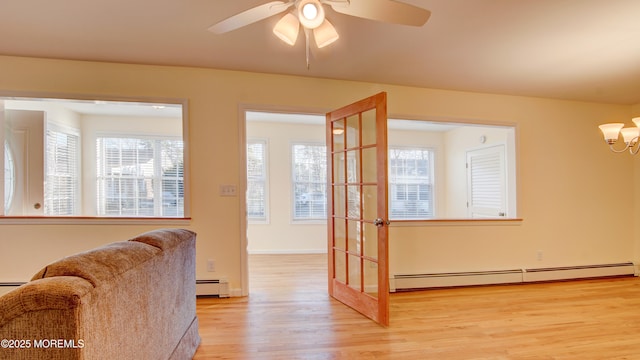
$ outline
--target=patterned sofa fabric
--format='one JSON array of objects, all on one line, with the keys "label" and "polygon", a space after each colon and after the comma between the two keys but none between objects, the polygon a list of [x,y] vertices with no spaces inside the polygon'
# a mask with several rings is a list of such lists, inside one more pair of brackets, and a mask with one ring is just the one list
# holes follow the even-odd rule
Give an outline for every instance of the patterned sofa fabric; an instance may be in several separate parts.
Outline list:
[{"label": "patterned sofa fabric", "polygon": [[197,318],[195,314],[195,249],[196,233],[182,229],[162,229],[146,233],[127,241],[118,242],[67,257],[48,265],[34,275],[31,281],[0,297],[0,339],[14,340],[11,347],[0,348],[0,359],[191,359],[200,341]]}]

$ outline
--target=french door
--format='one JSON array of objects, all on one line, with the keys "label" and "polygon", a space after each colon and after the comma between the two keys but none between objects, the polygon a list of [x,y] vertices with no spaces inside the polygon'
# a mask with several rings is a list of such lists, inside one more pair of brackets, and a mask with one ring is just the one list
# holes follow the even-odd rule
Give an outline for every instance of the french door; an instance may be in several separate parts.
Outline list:
[{"label": "french door", "polygon": [[329,294],[333,297],[382,325],[387,326],[389,322],[388,253],[387,188],[387,116],[386,93],[383,92],[328,113],[326,117],[327,121],[328,183],[329,188],[327,192],[329,209],[328,224],[328,266]]}]

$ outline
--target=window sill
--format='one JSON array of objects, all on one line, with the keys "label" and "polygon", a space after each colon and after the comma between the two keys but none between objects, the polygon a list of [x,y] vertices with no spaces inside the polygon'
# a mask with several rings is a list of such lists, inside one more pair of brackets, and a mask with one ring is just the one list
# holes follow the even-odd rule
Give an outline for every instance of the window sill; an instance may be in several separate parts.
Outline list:
[{"label": "window sill", "polygon": [[290,222],[291,225],[326,225],[328,220],[324,219],[307,219],[309,220],[301,219],[292,219]]},{"label": "window sill", "polygon": [[494,226],[508,226],[521,225],[524,220],[520,218],[510,218],[506,219],[443,219],[421,220],[391,220],[389,227],[404,227],[427,226],[485,226],[489,225]]},{"label": "window sill", "polygon": [[133,225],[156,225],[161,223],[163,225],[189,225],[191,222],[191,218],[170,218],[148,217],[69,217],[55,217],[33,216],[0,216],[0,225]]}]

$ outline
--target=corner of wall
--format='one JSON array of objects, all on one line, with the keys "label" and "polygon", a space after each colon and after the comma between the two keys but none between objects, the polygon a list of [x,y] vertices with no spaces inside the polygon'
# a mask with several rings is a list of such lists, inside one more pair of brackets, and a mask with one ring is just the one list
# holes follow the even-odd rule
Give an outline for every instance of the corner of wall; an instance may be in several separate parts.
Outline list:
[{"label": "corner of wall", "polygon": [[634,165],[633,177],[634,179],[634,201],[633,212],[634,214],[633,218],[635,219],[633,224],[634,250],[633,257],[634,263],[640,264],[640,180],[640,159],[634,159],[633,163]]}]

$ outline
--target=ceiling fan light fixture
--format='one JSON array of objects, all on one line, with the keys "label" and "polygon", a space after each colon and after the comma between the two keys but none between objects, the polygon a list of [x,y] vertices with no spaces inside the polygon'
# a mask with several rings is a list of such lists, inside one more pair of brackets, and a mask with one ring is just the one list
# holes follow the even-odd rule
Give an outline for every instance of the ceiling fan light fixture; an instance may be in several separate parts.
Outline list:
[{"label": "ceiling fan light fixture", "polygon": [[287,13],[274,27],[273,32],[276,36],[284,42],[288,44],[293,46],[296,42],[298,36],[299,30],[299,22],[297,18],[293,15],[291,13]]},{"label": "ceiling fan light fixture", "polygon": [[339,39],[339,35],[334,27],[329,21],[325,19],[325,21],[318,28],[314,29],[314,36],[317,47],[320,48],[326,47]]},{"label": "ceiling fan light fixture", "polygon": [[306,28],[310,29],[314,29],[322,25],[325,19],[324,9],[322,5],[319,0],[301,0],[298,6],[298,18],[301,24]]},{"label": "ceiling fan light fixture", "polygon": [[302,13],[305,19],[310,20],[311,20],[315,19],[318,15],[318,9],[317,9],[315,4],[311,3],[306,3],[308,4],[305,4],[302,10]]}]

